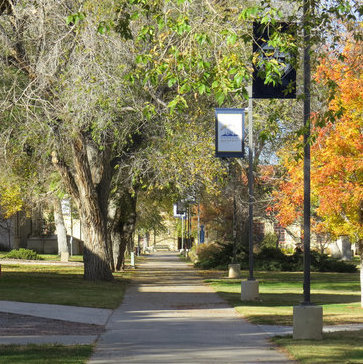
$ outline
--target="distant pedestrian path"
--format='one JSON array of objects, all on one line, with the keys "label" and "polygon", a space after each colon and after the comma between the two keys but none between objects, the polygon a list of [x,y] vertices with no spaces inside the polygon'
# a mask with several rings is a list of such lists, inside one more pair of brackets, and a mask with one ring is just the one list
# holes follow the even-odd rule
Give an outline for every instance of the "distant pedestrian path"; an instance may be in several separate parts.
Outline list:
[{"label": "distant pedestrian path", "polygon": [[193,363],[273,363],[277,364],[292,363],[285,355],[274,349],[268,339],[268,335],[260,328],[245,321],[210,288],[204,284],[202,280],[189,265],[179,260],[177,253],[163,252],[148,257],[142,264],[138,265],[133,283],[127,291],[123,304],[113,312],[106,327],[106,331],[98,340],[95,352],[89,362],[93,364],[110,363]]}]

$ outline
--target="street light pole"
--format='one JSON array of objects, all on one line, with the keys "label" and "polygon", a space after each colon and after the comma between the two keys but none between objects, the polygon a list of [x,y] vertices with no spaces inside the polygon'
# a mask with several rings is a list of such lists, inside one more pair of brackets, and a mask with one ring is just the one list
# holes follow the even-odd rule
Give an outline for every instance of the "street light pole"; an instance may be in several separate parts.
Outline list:
[{"label": "street light pole", "polygon": [[293,308],[293,339],[310,339],[321,340],[323,327],[323,311],[322,306],[312,305],[310,299],[310,265],[311,261],[310,248],[310,184],[310,109],[310,79],[311,75],[310,62],[310,25],[309,17],[311,16],[310,12],[312,8],[309,0],[305,0],[303,10],[304,61],[304,154],[304,245],[304,275],[303,290],[304,300],[302,304]]},{"label": "street light pole", "polygon": [[304,1],[304,16],[303,20],[304,26],[304,168],[304,246],[304,281],[303,285],[304,299],[303,304],[308,305],[311,303],[310,298],[310,268],[311,263],[310,248],[310,227],[311,214],[310,209],[311,203],[310,192],[311,188],[310,181],[311,176],[310,175],[311,164],[310,155],[310,117],[311,110],[310,105],[310,91],[311,77],[310,54],[310,28],[308,19],[310,10],[310,5],[309,1]]},{"label": "street light pole", "polygon": [[249,150],[248,154],[249,164],[248,179],[249,201],[249,276],[248,280],[254,280],[253,271],[253,263],[254,265],[253,256],[253,199],[254,195],[253,186],[253,114],[252,116],[253,110],[252,87],[251,87],[250,91],[248,109],[249,118],[248,129],[249,138],[248,143],[248,150]]},{"label": "street light pole", "polygon": [[259,298],[259,282],[254,278],[253,273],[253,268],[254,263],[253,254],[253,204],[254,200],[253,181],[253,106],[252,89],[252,85],[249,90],[248,115],[249,113],[248,132],[249,136],[248,147],[249,152],[248,153],[249,164],[248,177],[249,205],[249,272],[249,276],[246,281],[242,280],[241,285],[241,301],[253,301]]}]

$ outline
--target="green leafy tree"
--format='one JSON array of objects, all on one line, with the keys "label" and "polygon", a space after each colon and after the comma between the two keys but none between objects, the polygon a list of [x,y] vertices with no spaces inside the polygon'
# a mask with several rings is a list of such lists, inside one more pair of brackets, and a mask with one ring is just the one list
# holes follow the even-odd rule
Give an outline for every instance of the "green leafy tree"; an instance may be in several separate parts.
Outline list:
[{"label": "green leafy tree", "polygon": [[[29,147],[32,151],[32,157],[45,169],[58,171],[64,185],[79,209],[85,236],[85,279],[112,279],[113,249],[107,229],[109,205],[118,188],[128,191],[143,180],[152,185],[153,178],[162,185],[167,168],[154,168],[153,155],[159,150],[160,167],[168,151],[167,144],[177,135],[191,136],[193,128],[198,131],[197,120],[208,120],[207,112],[215,106],[243,106],[247,84],[251,82],[252,43],[251,20],[272,23],[285,15],[273,8],[268,1],[256,6],[229,2],[125,0],[81,1],[54,2],[49,0],[40,3],[3,1],[0,10],[0,40],[3,51],[1,58],[1,112],[3,145],[5,151],[15,147],[22,152]],[[203,145],[198,147],[198,138],[192,145],[193,153],[185,153],[184,164],[197,181],[204,180],[198,169],[208,170],[207,166],[197,162],[193,152],[210,156],[212,127],[205,133],[201,133]],[[279,66],[271,59],[272,67],[265,67],[272,82],[278,82]],[[296,47],[295,43],[283,37],[276,37],[273,41],[280,47]],[[175,178],[177,185],[189,184],[183,173]],[[120,191],[118,206],[122,207],[124,191]],[[290,15],[299,14],[300,2]],[[181,143],[178,150],[189,152]],[[127,175],[134,179],[130,187]],[[337,15],[344,11],[337,7]],[[188,123],[194,126],[188,130]]]}]

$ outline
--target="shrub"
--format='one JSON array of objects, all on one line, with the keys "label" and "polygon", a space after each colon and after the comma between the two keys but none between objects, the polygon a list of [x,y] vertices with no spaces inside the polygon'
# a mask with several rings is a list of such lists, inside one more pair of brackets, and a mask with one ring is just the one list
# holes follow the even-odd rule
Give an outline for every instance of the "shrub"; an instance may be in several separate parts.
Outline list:
[{"label": "shrub", "polygon": [[[191,261],[191,262],[195,263],[199,260],[198,259],[196,252],[196,249],[197,251],[195,244],[188,252],[187,256],[187,260]],[[180,254],[181,257],[185,257],[183,253]]]},{"label": "shrub", "polygon": [[290,255],[294,254],[295,250],[293,247],[288,247],[284,248],[281,248],[281,251],[286,255]]},{"label": "shrub", "polygon": [[260,244],[261,249],[268,248],[276,248],[278,240],[278,238],[276,234],[270,232],[266,234],[263,239],[260,243],[259,246]]},{"label": "shrub", "polygon": [[259,254],[258,253],[256,257],[257,259],[266,260],[273,260],[282,261],[286,260],[286,256],[279,248],[271,247],[264,247]]},{"label": "shrub", "polygon": [[314,268],[320,272],[329,272],[348,273],[353,273],[357,272],[357,268],[355,264],[336,259],[337,258],[327,257],[325,260],[321,261],[319,265],[318,266],[314,266]]},{"label": "shrub", "polygon": [[[284,254],[280,249],[270,248],[264,248],[260,253],[256,255],[256,268],[260,270],[273,271],[304,271],[303,257],[304,253],[300,250],[295,251],[293,255],[289,256]],[[351,263],[339,260],[320,253],[316,251],[311,251],[311,271],[328,272],[349,273],[353,273],[357,271],[356,265]]]},{"label": "shrub", "polygon": [[283,263],[280,262],[275,260],[271,260],[273,261],[260,261],[256,262],[256,267],[258,270],[267,271],[281,271],[283,267]]},{"label": "shrub", "polygon": [[229,243],[217,243],[203,244],[199,245],[196,250],[197,261],[195,262],[195,266],[199,268],[206,269],[218,268],[225,269],[230,262],[231,261],[231,257],[233,253],[233,244]]},{"label": "shrub", "polygon": [[[285,255],[279,248],[269,247],[264,247],[255,257],[254,261],[255,269],[269,271],[304,271],[303,259],[304,253],[298,248],[293,255]],[[227,269],[228,264],[231,263],[233,255],[233,243],[212,243],[199,245],[191,255],[196,257],[194,261],[195,266],[204,269]],[[339,260],[320,253],[316,251],[311,251],[311,270],[322,272],[341,272],[352,273],[357,271],[355,264]],[[241,264],[241,269],[246,271],[249,267],[248,254],[240,250],[237,254],[237,262]]]},{"label": "shrub", "polygon": [[34,260],[39,259],[39,258],[36,252],[32,250],[28,249],[21,248],[17,250],[16,249],[12,250],[4,256],[7,258],[18,259],[30,260]]},{"label": "shrub", "polygon": [[255,257],[256,264],[256,268],[260,270],[271,271],[279,271],[283,270],[283,265],[287,263],[288,258],[279,248],[273,247],[264,247]]}]

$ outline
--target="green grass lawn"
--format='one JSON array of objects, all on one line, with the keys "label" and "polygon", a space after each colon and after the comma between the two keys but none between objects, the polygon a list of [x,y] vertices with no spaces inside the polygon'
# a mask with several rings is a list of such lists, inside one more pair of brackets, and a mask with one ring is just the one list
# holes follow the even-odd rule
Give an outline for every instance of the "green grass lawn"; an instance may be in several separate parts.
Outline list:
[{"label": "green grass lawn", "polygon": [[[202,274],[213,288],[245,317],[251,322],[261,324],[292,325],[292,314],[293,306],[300,304],[303,299],[303,273],[297,272],[256,272],[255,277],[259,282],[260,299],[255,302],[242,302],[240,298],[241,289],[240,285],[241,279],[231,279],[225,278],[226,272],[203,271]],[[311,277],[311,301],[323,306],[324,324],[363,323],[363,310],[360,303],[360,290],[359,273],[322,273],[312,272]],[[243,272],[243,276],[247,277],[247,272]]]},{"label": "green grass lawn", "polygon": [[323,335],[323,340],[319,341],[313,340],[292,340],[291,336],[287,337],[279,337],[273,338],[273,342],[286,351],[301,364],[319,364],[323,363],[330,364],[363,363],[363,330],[358,331],[327,333]]},{"label": "green grass lawn", "polygon": [[[286,325],[292,325],[293,313],[293,306],[300,304],[303,299],[303,273],[297,272],[256,272],[255,277],[259,282],[260,301],[252,302],[242,302],[240,298],[241,288],[241,279],[232,279],[226,278],[226,271],[200,271],[209,284],[239,312],[251,322],[259,324]],[[363,310],[360,303],[360,290],[359,273],[320,273],[312,272],[311,277],[311,301],[323,306],[323,316],[324,324],[334,324],[363,323]],[[291,336],[281,337],[276,337],[272,339],[279,347],[299,363],[306,364],[363,363],[363,330],[358,331],[329,333],[323,335],[323,340],[319,341],[313,340],[293,340]],[[244,277],[248,276],[247,272],[243,272]]]},{"label": "green grass lawn", "polygon": [[[60,261],[60,256],[55,254],[38,254],[38,255],[42,260],[51,261]],[[83,256],[81,255],[73,255],[69,257],[69,261],[79,262],[83,262]]]},{"label": "green grass lawn", "polygon": [[93,346],[89,345],[61,346],[61,345],[0,345],[0,364],[81,364],[86,363],[92,353]]},{"label": "green grass lawn", "polygon": [[[38,258],[39,256],[40,260],[51,261],[60,261],[60,256],[56,254],[38,254]],[[81,255],[74,255],[69,257],[69,261],[82,262],[83,262],[83,256]],[[6,252],[0,251],[0,259],[5,258],[6,260],[6,254],[9,252]],[[1,264],[1,260],[0,262]]]},{"label": "green grass lawn", "polygon": [[114,273],[115,279],[113,282],[92,282],[83,280],[83,267],[32,265],[23,265],[19,264],[9,265],[2,264],[2,273],[0,277],[0,300],[70,305],[89,307],[108,308],[113,309],[119,306],[122,301],[127,284],[132,272]]}]

